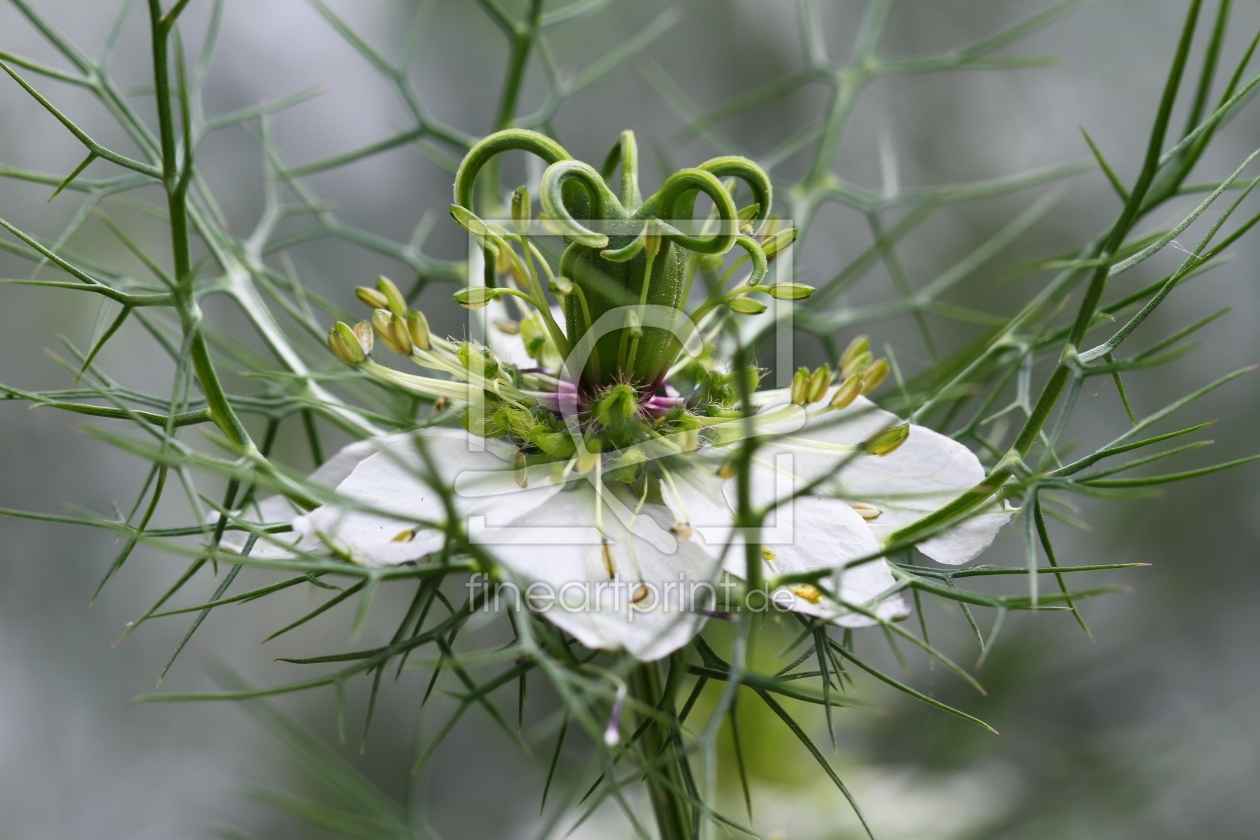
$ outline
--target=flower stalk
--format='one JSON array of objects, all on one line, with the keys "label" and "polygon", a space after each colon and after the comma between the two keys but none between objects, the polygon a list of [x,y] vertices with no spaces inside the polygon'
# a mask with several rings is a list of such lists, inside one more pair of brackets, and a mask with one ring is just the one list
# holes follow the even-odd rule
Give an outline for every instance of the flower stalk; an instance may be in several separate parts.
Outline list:
[{"label": "flower stalk", "polygon": [[684,765],[686,760],[675,723],[678,716],[675,697],[684,667],[681,657],[671,657],[668,674],[662,674],[662,665],[658,662],[644,663],[634,668],[628,679],[630,694],[638,704],[638,728],[643,729],[637,743],[646,767],[646,784],[661,840],[698,840],[694,828],[698,821],[693,813]]}]

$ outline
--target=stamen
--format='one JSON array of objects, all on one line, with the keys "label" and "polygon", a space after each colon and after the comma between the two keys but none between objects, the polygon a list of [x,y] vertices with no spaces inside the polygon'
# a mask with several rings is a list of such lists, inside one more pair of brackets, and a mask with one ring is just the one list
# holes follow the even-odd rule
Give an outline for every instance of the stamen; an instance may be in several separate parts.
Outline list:
[{"label": "stamen", "polygon": [[416,535],[417,530],[413,528],[414,529],[406,529],[400,532],[391,539],[391,542],[399,543],[412,541]]},{"label": "stamen", "polygon": [[822,599],[822,595],[821,591],[811,584],[804,584],[790,589],[794,594],[812,604],[816,604],[820,603]]},{"label": "stamen", "polygon": [[658,466],[668,486],[685,518],[689,522],[690,518],[685,505],[677,489],[677,487],[670,473],[666,468],[663,463],[657,463]]},{"label": "stamen", "polygon": [[851,405],[858,396],[865,392],[865,381],[861,375],[853,375],[843,380],[836,390],[830,402],[830,407],[837,410],[841,410]]},{"label": "stamen", "polygon": [[634,525],[643,508],[646,503],[648,494],[648,483],[645,479],[642,495],[626,526],[627,533],[626,544],[633,566],[633,573],[642,579],[642,570],[638,562],[634,544]]},{"label": "stamen", "polygon": [[528,471],[528,460],[524,450],[518,450],[514,458],[514,465],[513,465],[515,480],[517,484],[520,488],[525,489],[528,485],[529,480]]},{"label": "stamen", "polygon": [[782,439],[783,443],[775,442],[776,448],[806,453],[825,454],[850,453],[865,449],[865,445],[843,444],[835,444],[792,436],[784,436]]},{"label": "stamen", "polygon": [[605,537],[601,547],[602,549],[602,557],[605,569],[610,579],[615,579],[616,575],[616,566],[611,547],[611,542]]},{"label": "stamen", "polygon": [[865,503],[855,502],[857,503],[850,503],[850,507],[854,510],[866,521],[872,521],[878,518],[882,515],[882,510]]},{"label": "stamen", "polygon": [[809,377],[806,388],[806,399],[808,403],[816,403],[823,399],[830,385],[834,374],[830,367],[826,365],[820,365]]},{"label": "stamen", "polygon": [[875,390],[884,380],[890,372],[890,365],[887,359],[879,359],[865,369],[861,375],[864,383],[862,389],[862,394],[868,394]]}]

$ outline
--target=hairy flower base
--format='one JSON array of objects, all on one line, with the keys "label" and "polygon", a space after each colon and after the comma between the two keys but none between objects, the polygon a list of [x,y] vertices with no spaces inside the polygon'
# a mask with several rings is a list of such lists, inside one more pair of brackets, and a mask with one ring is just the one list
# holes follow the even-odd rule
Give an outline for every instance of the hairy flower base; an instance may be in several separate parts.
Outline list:
[{"label": "hairy flower base", "polygon": [[[338,500],[292,519],[297,544],[256,546],[255,553],[288,553],[291,549],[334,554],[359,565],[379,567],[430,560],[464,540],[493,560],[492,577],[589,648],[622,649],[647,662],[686,645],[714,608],[731,608],[722,592],[747,574],[743,534],[735,525],[735,483],[722,468],[734,440],[709,439],[690,453],[656,452],[638,483],[609,480],[605,467],[624,455],[615,452],[594,455],[588,469],[578,469],[579,460],[524,464],[517,444],[445,427],[353,443],[311,477],[335,489]],[[883,537],[935,510],[984,477],[979,461],[964,446],[918,425],[889,454],[873,455],[860,444],[901,421],[859,396],[841,411],[829,407],[837,385],[814,408],[792,404],[789,389],[757,393],[754,429],[765,438],[752,463],[753,504],[772,508],[759,535],[771,609],[790,609],[850,628],[908,615],[881,550]],[[986,548],[1009,515],[996,505],[917,546],[928,557],[947,564],[965,563]],[[263,520],[291,519],[293,512],[283,500],[263,500],[258,513]],[[820,572],[817,584],[778,584],[781,577]]]}]

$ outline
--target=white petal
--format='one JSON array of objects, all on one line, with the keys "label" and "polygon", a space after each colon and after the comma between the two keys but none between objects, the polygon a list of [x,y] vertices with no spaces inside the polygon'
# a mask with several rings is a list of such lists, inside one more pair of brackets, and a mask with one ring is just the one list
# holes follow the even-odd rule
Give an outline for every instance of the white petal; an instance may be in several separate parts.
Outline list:
[{"label": "white petal", "polygon": [[411,433],[398,433],[353,442],[340,450],[310,474],[309,480],[333,488],[349,477],[355,467],[369,456],[396,443],[410,439]]},{"label": "white petal", "polygon": [[[408,434],[396,434],[352,442],[322,464],[307,479],[332,489],[348,477],[357,465],[372,454],[401,440],[408,438]],[[241,514],[245,519],[262,524],[287,523],[303,512],[282,496],[270,496],[259,501]],[[304,551],[318,550],[322,543],[313,538],[302,541],[299,534],[276,534],[271,539],[259,538],[251,552],[253,557],[274,559],[292,557],[291,545]],[[223,549],[238,553],[243,551],[249,536],[245,531],[226,531],[219,544]],[[219,514],[212,513],[208,519],[212,522],[217,521]]]},{"label": "white petal", "polygon": [[[846,502],[811,494],[785,501],[768,516],[761,535],[762,545],[775,556],[766,560],[763,573],[768,577],[828,569],[841,571],[838,591],[833,577],[820,580],[821,585],[836,595],[841,603],[856,605],[886,620],[905,618],[909,610],[899,595],[877,601],[873,600],[895,584],[885,559],[874,560],[846,569],[850,562],[876,554],[881,548],[867,523]],[[790,592],[790,609],[849,627],[868,626],[876,622],[860,612],[848,609],[826,597],[819,598],[807,588],[789,586],[772,593],[776,604],[784,604]],[[786,499],[800,486],[789,477],[800,454],[778,453],[772,465],[755,463],[752,470],[753,504],[765,505],[774,499]],[[725,558],[727,572],[743,578],[747,572],[742,538],[737,537],[733,548]],[[734,508],[736,487],[734,480],[725,483],[726,496]]]},{"label": "white petal", "polygon": [[528,487],[520,488],[512,463],[517,449],[506,442],[473,437],[461,430],[431,429],[404,436],[359,463],[337,489],[337,493],[353,504],[327,504],[294,520],[294,528],[304,539],[313,537],[362,566],[379,567],[413,561],[442,547],[446,537],[441,527],[448,515],[440,495],[421,477],[428,471],[416,445],[423,443],[442,484],[455,487],[453,502],[459,516],[504,525],[536,507],[560,489],[552,481],[549,467],[530,468]]},{"label": "white petal", "polygon": [[[797,458],[798,477],[807,482],[833,472],[835,476],[820,487],[820,492],[876,507],[883,513],[867,523],[880,540],[943,506],[984,479],[985,472],[976,456],[965,446],[926,427],[911,425],[908,438],[897,450],[885,456],[818,453]],[[843,411],[813,409],[810,425],[794,437],[829,444],[857,444],[878,431],[903,422],[894,415],[880,409],[865,398],[859,398]],[[968,562],[989,546],[999,530],[1010,518],[996,500],[982,508],[968,520],[917,545],[922,552],[938,562],[954,565]],[[776,405],[772,400],[762,412]],[[779,447],[767,447],[767,453]]]},{"label": "white petal", "polygon": [[[237,514],[246,520],[266,525],[287,522],[301,512],[282,496],[271,496],[261,500],[247,509]],[[286,533],[274,535],[274,542],[259,537],[250,553],[253,557],[272,559],[293,556],[288,547],[297,540],[297,536]],[[250,536],[247,532],[239,530],[225,530],[219,544],[222,549],[239,554],[244,550]],[[220,514],[211,512],[207,518],[208,523],[216,523]]]},{"label": "white petal", "polygon": [[692,539],[704,546],[715,556],[729,540],[733,521],[733,512],[723,492],[723,481],[715,474],[721,460],[705,458],[704,449],[685,460],[672,459],[662,464],[669,474],[661,489],[663,499],[679,524],[691,527]]},{"label": "white petal", "polygon": [[[643,662],[658,659],[685,645],[700,630],[706,618],[703,612],[714,600],[719,564],[691,541],[677,539],[664,549],[640,534],[644,530],[665,531],[673,524],[673,514],[662,505],[647,503],[628,528],[605,506],[600,534],[596,520],[596,494],[590,482],[581,481],[571,490],[554,495],[510,528],[496,535],[497,543],[488,547],[518,585],[520,596],[552,622],[591,649],[625,650]],[[634,510],[639,503],[619,489],[605,490],[627,509]]]}]

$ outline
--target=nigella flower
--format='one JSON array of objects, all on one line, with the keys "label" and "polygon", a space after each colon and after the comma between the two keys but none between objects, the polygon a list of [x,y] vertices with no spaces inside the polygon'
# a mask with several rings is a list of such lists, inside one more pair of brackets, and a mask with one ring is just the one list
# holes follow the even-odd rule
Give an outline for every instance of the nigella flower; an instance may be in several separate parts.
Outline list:
[{"label": "nigella flower", "polygon": [[[451,548],[463,548],[483,562],[501,597],[538,611],[590,649],[625,650],[642,661],[660,658],[688,643],[715,609],[726,609],[750,570],[744,539],[762,544],[760,577],[773,585],[762,608],[797,611],[851,628],[908,615],[883,549],[890,534],[932,512],[984,478],[979,460],[964,446],[927,428],[907,424],[865,399],[889,371],[886,362],[874,359],[864,338],[852,342],[837,366],[797,371],[790,388],[756,392],[760,372],[720,358],[722,320],[759,314],[767,307],[752,295],[798,300],[813,291],[796,283],[763,284],[768,264],[795,236],[766,224],[772,189],[762,170],[743,158],[722,158],[674,174],[646,201],[638,196],[633,135],[621,135],[621,197],[606,186],[615,166],[596,172],[541,135],[513,130],[492,135],[470,151],[457,176],[453,216],[476,238],[502,285],[463,289],[456,300],[492,312],[487,345],[438,339],[388,279],[357,293],[375,311],[371,323],[334,326],[328,342],[338,358],[376,378],[451,405],[430,427],[350,445],[311,477],[336,490],[334,501],[293,518],[294,542],[273,541],[256,552],[322,551],[368,567],[440,561]],[[531,229],[529,197],[522,188],[512,197],[512,230],[478,218],[469,210],[476,174],[492,156],[511,148],[533,152],[549,163],[540,185],[543,231],[568,241],[555,273],[526,233]],[[918,550],[941,563],[965,563],[987,547],[1009,515],[996,505],[917,544]],[[729,270],[701,305],[685,314],[692,280],[700,269],[712,272],[735,245],[751,268],[748,282],[728,291]],[[740,527],[736,459],[751,438],[758,442],[745,466],[750,506],[770,511],[753,534]],[[439,376],[415,376],[381,365],[370,359],[375,339]],[[698,192],[715,205],[711,222],[696,233],[687,229]],[[258,515],[271,522],[294,516],[286,501],[264,500]],[[738,210],[724,177],[744,182],[754,203]]]}]

